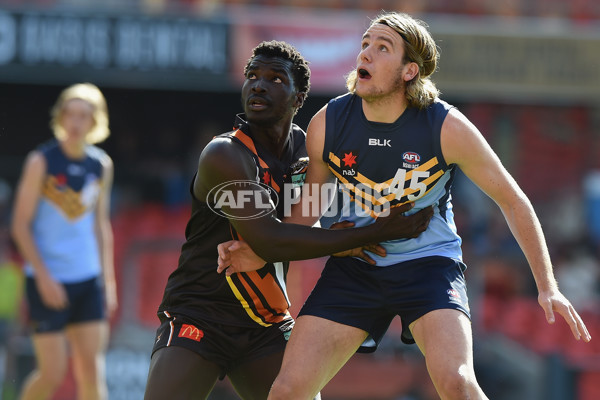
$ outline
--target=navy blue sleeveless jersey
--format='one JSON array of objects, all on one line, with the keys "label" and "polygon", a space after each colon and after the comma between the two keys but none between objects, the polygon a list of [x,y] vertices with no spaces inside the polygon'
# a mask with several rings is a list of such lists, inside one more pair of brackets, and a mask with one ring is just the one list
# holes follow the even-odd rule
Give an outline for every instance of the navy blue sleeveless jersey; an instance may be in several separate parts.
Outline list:
[{"label": "navy blue sleeveless jersey", "polygon": [[[53,278],[63,283],[77,283],[96,277],[101,273],[100,257],[97,238],[95,233],[96,221],[96,206],[102,187],[103,168],[102,159],[108,156],[103,150],[95,146],[86,146],[84,156],[80,159],[71,159],[66,156],[56,139],[52,139],[36,148],[46,160],[46,171],[39,201],[32,224],[32,234],[40,255]],[[30,263],[25,263],[26,276],[33,276],[34,272]]]},{"label": "navy blue sleeveless jersey", "polygon": [[430,205],[434,205],[434,215],[426,231],[414,239],[399,239],[382,243],[388,253],[386,257],[372,256],[379,266],[386,266],[422,257],[443,256],[462,261],[461,240],[457,233],[453,217],[450,192],[455,166],[447,165],[442,154],[440,141],[441,127],[445,118],[452,106],[440,100],[423,109],[408,107],[395,123],[381,123],[368,121],[363,112],[361,98],[351,93],[330,100],[326,110],[326,132],[323,159],[337,178],[343,198],[343,207],[338,213],[339,219],[353,221],[358,228],[374,222],[375,217],[391,207],[414,201],[416,206],[409,213],[416,212]]}]

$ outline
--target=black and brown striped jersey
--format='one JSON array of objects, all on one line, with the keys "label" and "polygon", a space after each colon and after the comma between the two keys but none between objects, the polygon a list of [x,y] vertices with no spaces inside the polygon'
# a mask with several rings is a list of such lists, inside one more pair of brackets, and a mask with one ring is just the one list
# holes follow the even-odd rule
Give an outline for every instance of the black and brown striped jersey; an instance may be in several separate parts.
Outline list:
[{"label": "black and brown striped jersey", "polygon": [[[177,269],[169,277],[159,312],[180,313],[192,318],[232,326],[251,327],[266,326],[292,319],[288,309],[290,305],[286,290],[286,277],[289,263],[271,263],[257,271],[227,275],[217,273],[217,244],[239,237],[225,215],[220,215],[206,199],[196,199],[191,188],[192,196],[192,212],[185,231],[186,240],[182,247]],[[284,207],[283,196],[277,196],[286,183],[301,180],[305,171],[297,168],[299,160],[306,160],[305,133],[294,124],[290,133],[291,141],[286,153],[280,160],[254,141],[248,128],[241,115],[236,118],[235,130],[217,137],[226,138],[239,145],[241,149],[250,153],[257,166],[256,182],[270,187],[273,198],[282,197],[275,202],[278,218],[282,218]]]}]

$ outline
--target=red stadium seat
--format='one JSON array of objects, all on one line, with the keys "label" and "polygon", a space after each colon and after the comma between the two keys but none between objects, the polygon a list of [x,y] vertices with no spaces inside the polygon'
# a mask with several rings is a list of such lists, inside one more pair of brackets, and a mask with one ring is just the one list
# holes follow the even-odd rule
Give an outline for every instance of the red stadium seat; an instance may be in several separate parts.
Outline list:
[{"label": "red stadium seat", "polygon": [[596,400],[600,399],[600,371],[596,370],[597,371],[585,371],[581,373],[578,377],[577,382],[577,400]]},{"label": "red stadium seat", "polygon": [[156,315],[157,310],[162,298],[163,292],[168,278],[172,271],[176,269],[179,255],[179,249],[159,251],[150,251],[142,253],[138,256],[136,261],[137,279],[139,291],[137,298],[136,314],[141,324],[153,328],[157,326],[158,321]]}]

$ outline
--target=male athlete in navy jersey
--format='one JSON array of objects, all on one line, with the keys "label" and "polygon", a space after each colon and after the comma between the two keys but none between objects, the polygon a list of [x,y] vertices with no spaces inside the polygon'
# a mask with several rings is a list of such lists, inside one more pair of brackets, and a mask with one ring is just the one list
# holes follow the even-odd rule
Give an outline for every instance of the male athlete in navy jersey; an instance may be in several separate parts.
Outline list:
[{"label": "male athlete in navy jersey", "polygon": [[[425,229],[432,214],[431,208],[407,217],[401,214],[411,207],[399,207],[388,216],[368,227],[335,231],[281,223],[285,196],[277,195],[290,183],[303,181],[306,152],[304,132],[291,122],[308,94],[310,73],[307,62],[293,47],[283,42],[271,41],[257,45],[245,69],[245,79],[242,89],[242,103],[245,113],[237,117],[234,130],[213,139],[202,152],[191,188],[192,214],[186,228],[186,241],[183,245],[177,269],[170,275],[158,313],[160,321],[151,361],[145,399],[205,399],[217,380],[227,375],[238,393],[243,399],[264,400],[281,365],[284,349],[294,322],[290,313],[285,281],[288,263],[275,262],[285,256],[298,259],[322,256],[368,243],[398,237],[416,237]],[[243,238],[271,263],[261,270],[229,276],[217,273],[217,244],[232,238]]]},{"label": "male athlete in navy jersey", "polygon": [[[426,231],[417,238],[385,241],[386,258],[374,255],[375,267],[353,257],[331,257],[326,264],[321,277],[301,310],[285,353],[282,368],[268,397],[272,400],[309,399],[324,386],[359,348],[373,351],[394,317],[400,315],[403,325],[402,341],[417,344],[424,355],[431,378],[441,399],[487,399],[476,381],[472,353],[472,334],[459,237],[453,219],[450,190],[455,169],[459,168],[499,205],[514,235],[528,260],[539,292],[538,299],[549,323],[554,323],[556,311],[565,319],[577,340],[589,341],[591,337],[578,314],[557,287],[541,227],[529,200],[501,164],[498,158],[477,129],[455,108],[439,99],[439,93],[429,76],[435,71],[438,59],[437,47],[425,24],[405,14],[387,13],[375,19],[363,36],[356,69],[347,78],[349,93],[332,100],[314,116],[307,130],[307,149],[311,160],[304,187],[310,188],[337,180],[346,198],[341,218],[353,221],[356,226],[371,226],[377,207],[415,202],[414,212],[430,205],[434,207],[434,215]],[[220,269],[230,274],[250,268],[250,262],[240,263],[240,258],[248,256],[250,250],[240,243],[219,245]],[[285,222],[312,224],[317,218],[303,213],[301,203]]]}]

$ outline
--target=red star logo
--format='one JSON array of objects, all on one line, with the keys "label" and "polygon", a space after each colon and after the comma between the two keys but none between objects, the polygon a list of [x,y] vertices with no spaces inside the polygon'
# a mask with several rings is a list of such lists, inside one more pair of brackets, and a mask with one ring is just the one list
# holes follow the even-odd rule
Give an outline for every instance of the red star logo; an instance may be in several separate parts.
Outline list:
[{"label": "red star logo", "polygon": [[351,167],[355,164],[357,163],[356,160],[357,156],[352,154],[352,152],[348,153],[344,153],[344,158],[342,159],[343,163],[344,161],[345,167]]},{"label": "red star logo", "polygon": [[271,177],[269,171],[265,171],[264,176],[263,174],[262,180],[264,184],[269,184],[271,179]]},{"label": "red star logo", "polygon": [[56,179],[57,185],[62,186],[66,185],[67,181],[67,177],[63,174],[58,174],[57,176],[56,174]]}]

